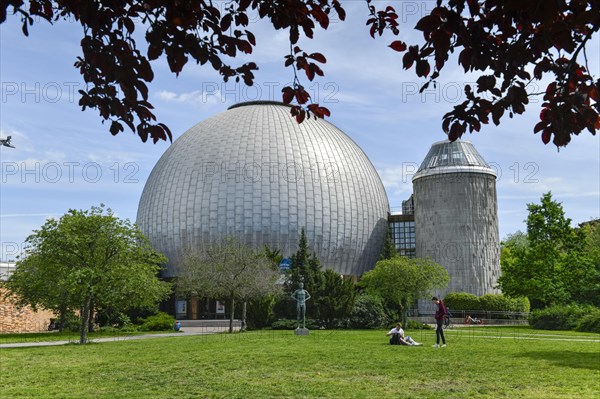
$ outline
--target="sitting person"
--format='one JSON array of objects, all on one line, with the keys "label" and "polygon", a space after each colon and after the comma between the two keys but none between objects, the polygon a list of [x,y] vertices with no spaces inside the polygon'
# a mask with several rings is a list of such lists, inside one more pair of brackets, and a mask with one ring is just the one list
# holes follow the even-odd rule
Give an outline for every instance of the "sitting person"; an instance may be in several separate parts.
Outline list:
[{"label": "sitting person", "polygon": [[401,323],[397,323],[395,327],[390,330],[385,336],[391,336],[390,341],[390,345],[398,345],[417,346],[421,346],[422,344],[415,341],[409,336],[404,337],[404,332],[401,327]]},{"label": "sitting person", "polygon": [[467,315],[465,319],[465,324],[481,324],[483,323],[481,319],[476,318],[476,317],[474,318],[469,315]]}]

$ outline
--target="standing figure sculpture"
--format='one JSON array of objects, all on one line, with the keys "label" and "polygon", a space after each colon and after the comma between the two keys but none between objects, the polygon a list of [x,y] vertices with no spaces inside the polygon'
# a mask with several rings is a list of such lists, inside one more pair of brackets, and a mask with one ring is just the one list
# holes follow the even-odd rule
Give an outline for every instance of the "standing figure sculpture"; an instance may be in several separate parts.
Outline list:
[{"label": "standing figure sculpture", "polygon": [[304,330],[305,325],[306,301],[311,298],[310,294],[304,288],[304,284],[301,282],[298,289],[290,296],[296,300],[297,304],[297,318],[298,328],[300,328],[300,321],[302,315],[302,327]]}]

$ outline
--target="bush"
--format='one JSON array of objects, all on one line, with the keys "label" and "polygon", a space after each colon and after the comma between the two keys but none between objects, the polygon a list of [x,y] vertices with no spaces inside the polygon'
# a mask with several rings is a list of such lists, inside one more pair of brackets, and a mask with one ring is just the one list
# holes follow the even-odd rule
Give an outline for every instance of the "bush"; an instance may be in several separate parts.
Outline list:
[{"label": "bush", "polygon": [[510,308],[512,311],[517,312],[529,313],[530,311],[530,302],[528,298],[526,297],[519,297],[515,298],[510,298],[511,303]]},{"label": "bush", "polygon": [[[297,320],[285,319],[281,319],[272,323],[272,329],[277,330],[295,330],[298,326]],[[307,319],[305,324],[306,328],[311,329],[320,329],[316,322],[312,319]]]},{"label": "bush", "polygon": [[406,328],[409,330],[424,330],[424,329],[428,330],[433,329],[433,327],[427,324],[411,320],[409,320],[408,319]]},{"label": "bush", "polygon": [[390,320],[386,313],[382,302],[380,298],[376,296],[368,295],[364,294],[357,297],[350,317],[350,326],[353,328],[358,328],[371,329],[380,328],[385,325],[389,324]]},{"label": "bush", "polygon": [[593,313],[598,309],[590,306],[583,307],[575,305],[557,305],[534,311],[530,316],[529,323],[534,329],[557,330],[573,330],[584,317]]},{"label": "bush", "polygon": [[[276,297],[272,295],[266,297],[255,299],[248,301],[246,319],[248,329],[257,329],[269,326],[275,317],[273,311],[274,306],[276,302]],[[238,306],[239,310],[241,313],[241,306]]]},{"label": "bush", "polygon": [[486,294],[478,298],[479,299],[481,310],[488,311],[511,311],[511,300],[508,298],[501,294]]},{"label": "bush", "polygon": [[468,293],[460,292],[456,292],[447,294],[443,299],[445,306],[450,308],[453,310],[481,310],[481,304],[479,299],[476,295]]},{"label": "bush", "polygon": [[587,332],[600,333],[600,309],[597,309],[592,312],[584,316],[577,322],[575,330],[582,332]]},{"label": "bush", "polygon": [[162,312],[159,312],[155,315],[150,316],[145,319],[139,319],[143,322],[139,329],[142,331],[161,331],[172,330],[175,320],[174,318],[166,313]]}]

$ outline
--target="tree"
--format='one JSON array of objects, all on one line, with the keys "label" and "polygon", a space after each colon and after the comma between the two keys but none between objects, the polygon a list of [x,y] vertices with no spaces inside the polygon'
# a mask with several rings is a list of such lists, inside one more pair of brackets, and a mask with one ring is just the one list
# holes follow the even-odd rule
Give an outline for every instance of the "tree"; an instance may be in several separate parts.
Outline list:
[{"label": "tree", "polygon": [[397,256],[398,256],[397,252],[391,237],[391,227],[388,225],[386,236],[383,248],[381,253],[380,254],[379,260],[391,259]]},{"label": "tree", "polygon": [[203,248],[191,248],[187,250],[183,257],[177,282],[177,290],[182,294],[188,294],[194,292],[203,297],[211,299],[224,299],[228,301],[230,310],[230,317],[229,332],[233,333],[233,323],[236,299],[243,301],[242,330],[245,328],[246,320],[245,312],[246,302],[250,299],[268,295],[277,292],[278,288],[276,284],[279,274],[278,270],[264,254],[256,251],[232,237],[226,237],[221,240],[210,244]]},{"label": "tree", "polygon": [[170,284],[159,280],[157,276],[166,258],[154,250],[138,228],[127,220],[121,220],[102,205],[85,211],[70,210],[58,220],[51,219],[26,239],[29,250],[26,258],[17,262],[16,270],[6,283],[9,290],[20,298],[20,303],[59,311],[62,315],[67,310],[79,310],[81,320],[80,343],[85,344],[93,309],[110,308],[121,310],[132,308],[151,308],[170,294]]},{"label": "tree", "polygon": [[374,269],[364,274],[361,280],[360,284],[366,288],[367,293],[378,295],[383,299],[398,306],[402,312],[402,321],[405,328],[407,319],[406,312],[413,301],[427,296],[433,289],[447,287],[449,280],[448,273],[442,266],[428,259],[397,257],[390,259],[378,261]]},{"label": "tree", "polygon": [[[251,54],[257,44],[254,35],[247,29],[250,11],[257,11],[259,18],[270,21],[274,29],[289,30],[289,53],[283,56],[285,66],[292,68],[293,84],[282,89],[283,103],[295,102],[290,111],[299,123],[311,115],[322,118],[330,115],[329,110],[312,101],[297,73],[303,71],[309,81],[325,74],[319,64],[326,64],[326,57],[319,52],[307,53],[298,45],[301,35],[312,40],[316,25],[327,31],[332,14],[345,21],[346,12],[338,0],[231,0],[221,11],[209,1],[179,2],[155,0],[147,1],[95,2],[36,0],[8,0],[0,9],[0,23],[5,22],[11,5],[13,14],[21,16],[25,36],[37,16],[52,23],[64,18],[76,21],[83,27],[82,54],[75,64],[86,82],[87,90],[81,90],[80,107],[97,109],[103,121],[110,121],[110,132],[115,135],[124,130],[124,124],[146,141],[150,137],[154,141],[171,139],[171,132],[163,123],[157,123],[148,99],[148,84],[155,76],[150,63],[164,55],[172,72],[178,75],[191,58],[199,64],[209,64],[227,80],[234,78],[252,86],[257,63],[250,61],[238,66],[230,66],[226,61],[241,54]],[[534,132],[540,132],[543,143],[551,141],[557,146],[567,146],[572,136],[586,129],[593,134],[600,128],[600,81],[590,74],[585,48],[600,28],[600,4],[594,0],[508,2],[500,0],[438,0],[436,6],[416,24],[415,29],[423,32],[424,44],[408,45],[400,40],[394,40],[388,47],[404,54],[402,59],[405,70],[414,67],[417,76],[427,78],[423,90],[439,77],[451,54],[458,53],[458,62],[464,69],[477,75],[477,88],[465,86],[466,100],[444,116],[442,126],[452,141],[460,137],[467,131],[477,131],[491,119],[496,126],[507,112],[510,117],[523,113],[531,95],[543,95],[542,111]],[[399,15],[391,4],[379,10],[369,0],[365,0],[369,16],[366,22],[371,37],[389,32],[395,36],[399,35]],[[526,93],[526,85],[533,80],[547,80],[551,80],[543,93]],[[136,29],[145,31],[143,36],[147,46],[143,54],[134,39]]]},{"label": "tree", "polygon": [[326,328],[332,328],[336,327],[339,321],[350,317],[353,309],[356,294],[354,282],[350,279],[346,278],[332,270],[326,270],[324,273],[323,284],[317,293],[314,305],[317,310],[317,316],[324,324]]},{"label": "tree", "polygon": [[[292,293],[297,289],[300,282],[304,283],[304,288],[314,296],[320,289],[324,281],[324,275],[319,261],[315,254],[310,252],[304,229],[301,230],[298,250],[291,257],[291,261],[290,268],[287,275],[286,292]],[[314,315],[314,306],[312,306],[311,314]]]},{"label": "tree", "polygon": [[540,204],[528,204],[527,233],[525,241],[521,235],[510,237],[503,245],[501,256],[501,275],[498,282],[504,293],[510,296],[525,296],[529,298],[534,308],[544,307],[554,304],[564,304],[572,301],[577,285],[585,286],[590,282],[582,279],[591,268],[589,261],[584,259],[585,238],[582,231],[577,231],[570,226],[572,220],[566,217],[561,204],[553,200],[550,192],[543,194]]}]

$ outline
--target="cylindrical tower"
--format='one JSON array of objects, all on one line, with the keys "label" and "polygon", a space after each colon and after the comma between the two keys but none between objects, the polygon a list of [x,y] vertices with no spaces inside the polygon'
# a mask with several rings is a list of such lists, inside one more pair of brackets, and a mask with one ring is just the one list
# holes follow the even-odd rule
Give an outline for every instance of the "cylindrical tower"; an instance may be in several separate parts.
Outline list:
[{"label": "cylindrical tower", "polygon": [[442,295],[448,292],[467,292],[477,295],[498,292],[495,288],[500,269],[499,262],[499,241],[496,188],[496,175],[470,142],[460,140],[453,142],[445,140],[433,144],[413,179],[416,246],[416,256],[421,258],[428,257],[446,268],[451,278],[448,289],[438,293]]}]

